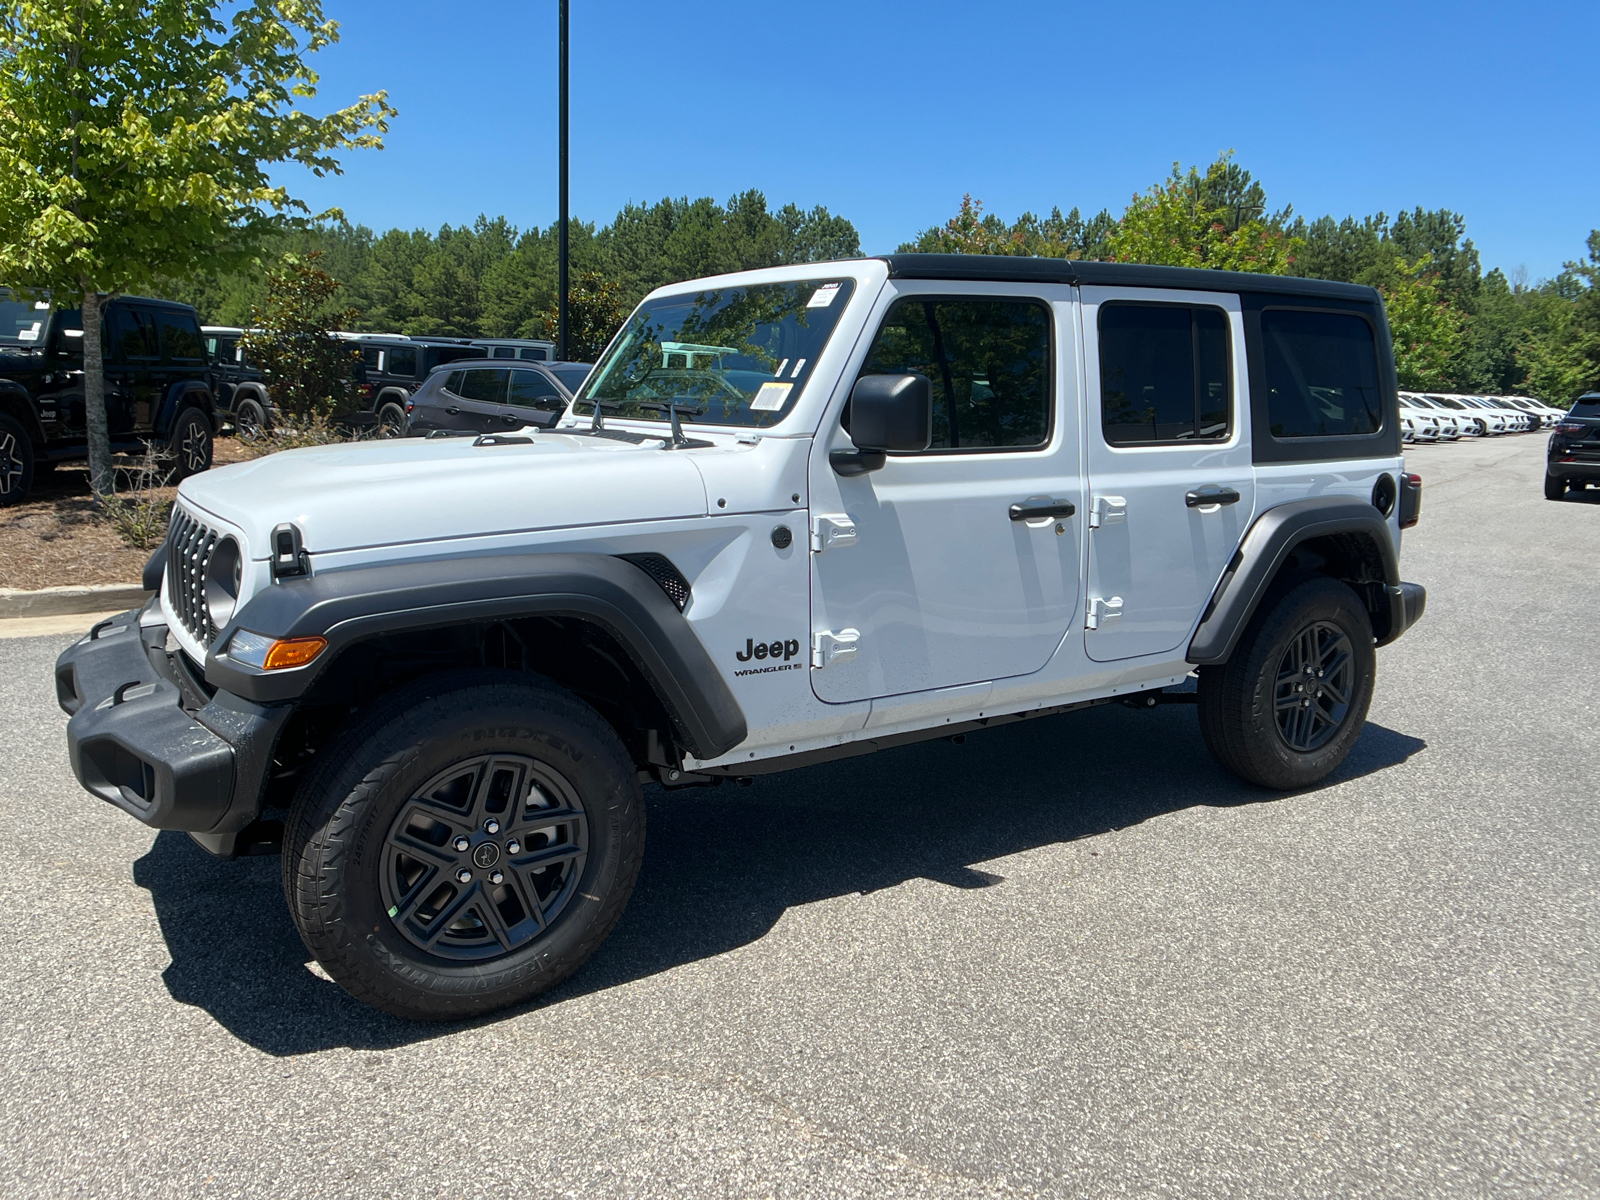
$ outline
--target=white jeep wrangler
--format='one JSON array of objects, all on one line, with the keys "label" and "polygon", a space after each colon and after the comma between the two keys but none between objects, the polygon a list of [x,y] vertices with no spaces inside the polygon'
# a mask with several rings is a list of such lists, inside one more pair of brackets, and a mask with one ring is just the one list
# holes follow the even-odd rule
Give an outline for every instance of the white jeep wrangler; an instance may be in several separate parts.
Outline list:
[{"label": "white jeep wrangler", "polygon": [[1421,616],[1424,591],[1398,577],[1400,530],[1417,519],[1420,481],[1404,472],[1395,371],[1381,299],[1367,287],[1263,276],[1056,260],[908,255],[753,271],[662,288],[633,313],[555,429],[299,449],[186,479],[166,542],[145,572],[159,598],[96,629],[58,660],[73,771],[87,789],[156,828],[182,830],[221,857],[282,848],[286,900],[308,947],[331,976],[362,1001],[410,1018],[461,1018],[527,999],[565,978],[591,954],[622,914],[644,854],[643,783],[677,787],[741,778],[1111,701],[1155,702],[1197,670],[1200,730],[1219,761],[1258,786],[1298,789],[1334,770],[1360,733],[1373,689],[1376,651]]}]

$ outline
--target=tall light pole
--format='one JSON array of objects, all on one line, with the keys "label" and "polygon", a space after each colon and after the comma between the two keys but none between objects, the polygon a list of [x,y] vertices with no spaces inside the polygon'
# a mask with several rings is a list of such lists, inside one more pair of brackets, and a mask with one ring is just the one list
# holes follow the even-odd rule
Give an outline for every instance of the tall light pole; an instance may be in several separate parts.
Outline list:
[{"label": "tall light pole", "polygon": [[559,0],[559,191],[557,359],[568,359],[569,329],[569,259],[568,160],[569,150],[568,127],[569,120],[568,105],[568,34],[569,0]]}]

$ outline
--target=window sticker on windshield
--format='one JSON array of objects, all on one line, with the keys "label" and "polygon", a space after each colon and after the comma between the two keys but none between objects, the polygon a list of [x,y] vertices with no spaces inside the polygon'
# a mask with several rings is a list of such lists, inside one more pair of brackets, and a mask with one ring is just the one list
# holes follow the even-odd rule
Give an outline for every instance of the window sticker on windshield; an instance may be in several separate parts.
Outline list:
[{"label": "window sticker on windshield", "polygon": [[798,378],[806,363],[806,359],[802,358],[797,361],[793,371],[790,376],[791,379]]},{"label": "window sticker on windshield", "polygon": [[823,284],[816,290],[807,302],[807,308],[829,307],[839,292],[840,284],[836,283]]},{"label": "window sticker on windshield", "polygon": [[36,301],[33,306],[36,311],[44,311],[49,309],[50,305],[50,301]]},{"label": "window sticker on windshield", "polygon": [[767,382],[762,384],[750,401],[750,409],[758,411],[776,411],[782,408],[793,385],[788,383]]},{"label": "window sticker on windshield", "polygon": [[37,321],[32,323],[31,328],[18,329],[17,338],[22,341],[34,341],[38,338],[42,323]]}]

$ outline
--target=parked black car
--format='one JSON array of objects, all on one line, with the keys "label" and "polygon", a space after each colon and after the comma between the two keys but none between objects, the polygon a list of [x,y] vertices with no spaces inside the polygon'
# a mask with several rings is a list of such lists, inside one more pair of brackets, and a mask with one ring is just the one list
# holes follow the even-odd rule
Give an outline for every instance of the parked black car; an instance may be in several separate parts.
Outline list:
[{"label": "parked black car", "polygon": [[[184,304],[126,296],[109,300],[103,307],[102,337],[107,415],[113,452],[141,453],[151,444],[171,456],[175,476],[182,478],[210,467],[216,420],[210,366],[195,309]],[[0,505],[16,504],[26,497],[37,475],[60,462],[87,458],[81,311],[20,299],[0,290]]]},{"label": "parked black car", "polygon": [[344,335],[355,343],[362,357],[358,371],[362,401],[357,417],[371,414],[368,423],[374,423],[393,437],[405,431],[407,408],[412,396],[427,380],[436,367],[456,360],[482,357],[484,352],[465,339],[409,337],[380,335]]},{"label": "parked black car", "polygon": [[592,364],[511,362],[502,359],[481,358],[459,361],[435,370],[411,399],[409,432],[420,435],[444,428],[482,433],[502,432],[529,425],[548,427],[555,423],[592,370]]},{"label": "parked black car", "polygon": [[254,437],[270,426],[272,409],[263,373],[244,353],[239,341],[246,331],[236,327],[202,326],[202,332],[212,367],[213,387],[220,420],[231,423],[240,437]]},{"label": "parked black car", "polygon": [[1600,392],[1583,394],[1575,401],[1566,415],[1554,426],[1547,448],[1547,471],[1544,488],[1546,499],[1560,499],[1569,488],[1580,489],[1591,483],[1600,482]]}]

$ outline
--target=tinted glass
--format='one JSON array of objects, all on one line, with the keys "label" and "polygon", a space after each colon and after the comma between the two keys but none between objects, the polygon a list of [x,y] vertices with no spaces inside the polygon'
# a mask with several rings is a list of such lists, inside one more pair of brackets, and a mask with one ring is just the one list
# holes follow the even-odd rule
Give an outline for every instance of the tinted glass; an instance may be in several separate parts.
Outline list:
[{"label": "tinted glass", "polygon": [[593,369],[591,365],[585,364],[558,364],[548,368],[569,391],[576,393]]},{"label": "tinted glass", "polygon": [[119,307],[112,310],[110,318],[110,356],[116,360],[143,359],[158,357],[158,346],[155,330],[148,313],[128,307]]},{"label": "tinted glass", "polygon": [[1348,314],[1266,309],[1261,313],[1270,432],[1277,438],[1372,434],[1382,427],[1382,409],[1378,386],[1377,359],[1372,330],[1364,319]]},{"label": "tinted glass", "polygon": [[515,358],[515,349],[512,347],[494,347],[492,353],[492,357],[498,359],[510,359]]},{"label": "tinted glass", "polygon": [[444,389],[457,395],[461,394],[465,373],[461,371],[450,372],[444,383]]},{"label": "tinted glass", "polygon": [[508,402],[513,405],[538,409],[545,411],[562,411],[566,405],[566,398],[551,380],[536,371],[518,370],[510,372]]},{"label": "tinted glass", "polygon": [[518,353],[518,357],[524,360],[541,361],[547,361],[547,356],[546,351],[542,348],[523,348]]},{"label": "tinted glass", "polygon": [[497,369],[475,369],[462,372],[463,378],[458,394],[466,399],[486,403],[504,403],[506,394],[507,371]]},{"label": "tinted glass", "polygon": [[387,352],[385,363],[386,372],[410,377],[415,375],[417,363],[417,353],[415,348],[390,348]]},{"label": "tinted glass", "polygon": [[367,369],[376,370],[379,365],[382,348],[373,346],[365,346],[361,348],[361,361]]},{"label": "tinted glass", "polygon": [[193,318],[181,313],[164,311],[160,314],[163,357],[169,362],[202,362],[205,358],[203,341],[198,327]]},{"label": "tinted glass", "polygon": [[1211,307],[1110,303],[1099,309],[1099,338],[1103,434],[1109,444],[1144,444],[1171,441],[1224,440],[1230,435],[1229,335],[1224,311]]},{"label": "tinted glass", "polygon": [[951,450],[1039,446],[1049,440],[1052,387],[1050,378],[1051,314],[1044,304],[1026,300],[904,299],[897,301],[884,318],[861,375],[919,373],[931,380],[933,395],[933,438],[930,448]]},{"label": "tinted glass", "polygon": [[41,307],[39,302],[17,299],[8,290],[0,290],[0,342],[12,345],[27,345],[38,344],[48,311],[48,303]]},{"label": "tinted glass", "polygon": [[1573,403],[1569,411],[1571,416],[1583,418],[1600,418],[1600,396],[1587,395],[1579,398]]},{"label": "tinted glass", "polygon": [[[424,368],[430,370],[434,367],[464,358],[485,358],[482,348],[463,346],[430,346],[422,349],[422,361]],[[411,348],[410,353],[415,354],[418,348]]]},{"label": "tinted glass", "polygon": [[[851,297],[853,281],[824,279],[715,289],[662,297],[645,303],[629,319],[584,387],[583,398],[610,402],[606,414],[635,419],[667,419],[667,404],[677,404],[681,419],[735,426],[767,426],[779,420],[796,402]],[[580,403],[578,411],[592,412],[592,406]]]}]

